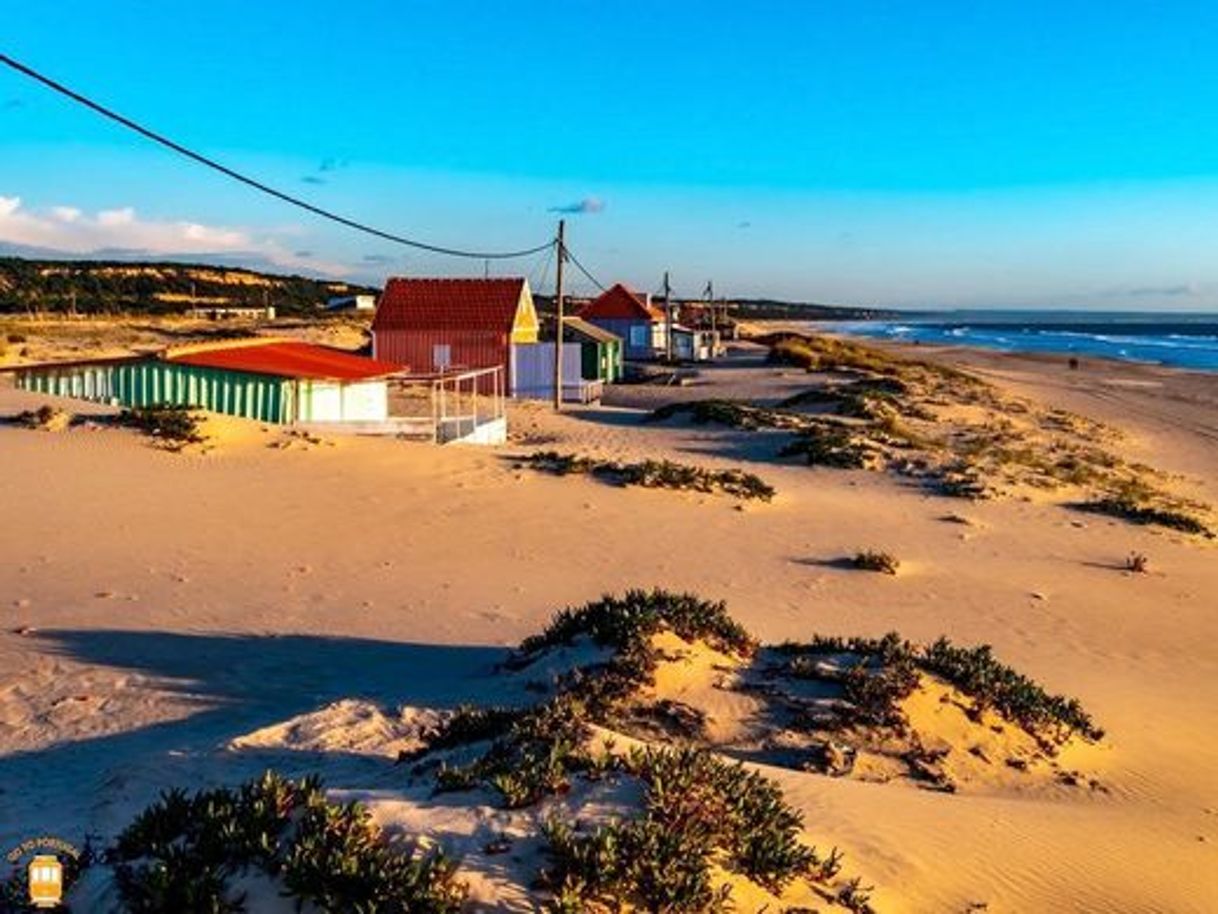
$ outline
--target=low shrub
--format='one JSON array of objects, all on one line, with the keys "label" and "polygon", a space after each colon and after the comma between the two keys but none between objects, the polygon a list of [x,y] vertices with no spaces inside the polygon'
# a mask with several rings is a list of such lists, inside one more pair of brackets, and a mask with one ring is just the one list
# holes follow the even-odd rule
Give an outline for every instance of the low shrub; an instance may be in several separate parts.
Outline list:
[{"label": "low shrub", "polygon": [[1190,534],[1212,537],[1213,533],[1205,523],[1191,514],[1173,507],[1155,505],[1123,493],[1117,492],[1081,503],[1078,507],[1084,511],[1123,519],[1138,525],[1154,525]]},{"label": "low shrub", "polygon": [[1149,557],[1144,553],[1133,551],[1127,557],[1125,561],[1125,568],[1128,572],[1141,574],[1148,573],[1149,569]]},{"label": "low shrub", "polygon": [[802,456],[811,466],[823,466],[844,469],[865,469],[871,467],[878,459],[877,451],[849,428],[837,425],[821,424],[809,427],[797,433],[795,437],[781,449],[780,456]]},{"label": "low shrub", "polygon": [[115,870],[117,890],[126,910],[136,914],[172,911],[243,912],[245,899],[231,888],[232,878],[254,870],[280,881],[284,895],[295,900],[298,908],[307,904],[328,911],[376,911],[429,914],[458,914],[465,899],[465,887],[454,879],[455,865],[441,853],[408,853],[386,843],[366,812],[356,804],[338,805],[326,801],[318,780],[288,781],[270,772],[236,789],[219,788],[188,795],[182,790],[169,791],[137,817],[119,836],[109,856]]},{"label": "low shrub", "polygon": [[903,655],[872,670],[866,661],[853,666],[846,674],[843,681],[845,698],[854,706],[853,717],[862,723],[880,726],[891,726],[901,723],[901,716],[898,711],[899,704],[915,690],[919,683],[918,669],[912,657]]},{"label": "low shrub", "polygon": [[738,763],[728,763],[701,749],[644,749],[630,753],[623,770],[642,781],[645,793],[642,813],[581,835],[563,819],[551,818],[545,828],[553,865],[544,877],[563,910],[584,911],[588,903],[615,907],[625,903],[647,911],[700,912],[729,910],[729,887],[713,888],[712,868],[715,864],[742,875],[777,894],[795,878],[811,878],[821,862],[814,849],[799,842],[803,816],[787,803],[776,783]]},{"label": "low shrub", "polygon": [[120,424],[131,427],[159,440],[168,449],[179,450],[188,445],[204,443],[206,438],[202,432],[199,417],[189,407],[163,405],[125,409],[120,414],[118,420]]},{"label": "low shrub", "polygon": [[870,896],[875,886],[862,886],[861,878],[855,877],[842,886],[836,896],[836,900],[849,910],[858,914],[864,914],[871,911]]},{"label": "low shrub", "polygon": [[870,550],[865,550],[857,553],[851,560],[852,566],[857,569],[882,573],[896,576],[900,566],[900,560],[889,552]]},{"label": "low shrub", "polygon": [[1005,717],[1018,723],[1031,733],[1038,734],[1059,730],[1061,739],[1075,732],[1090,740],[1097,740],[1103,737],[1103,730],[1096,726],[1077,699],[1047,693],[1039,684],[996,660],[989,644],[970,648],[957,647],[943,637],[920,651],[916,661],[921,668],[951,683],[985,707],[992,707]]},{"label": "low shrub", "polygon": [[955,498],[963,498],[976,501],[988,498],[995,492],[987,481],[984,473],[980,468],[966,461],[957,461],[933,475],[934,487],[939,494]]},{"label": "low shrub", "polygon": [[695,424],[718,424],[740,429],[752,431],[763,429],[799,429],[807,423],[807,417],[780,409],[773,409],[724,399],[708,399],[695,401],[671,403],[658,408],[648,415],[647,421],[661,421],[687,414]]},{"label": "low shrub", "polygon": [[434,750],[450,748],[493,739],[503,735],[520,716],[522,712],[517,709],[498,707],[479,707],[471,705],[462,705],[443,721],[436,730],[425,735],[425,747],[402,757],[406,761]]},{"label": "low shrub", "polygon": [[682,594],[657,589],[650,591],[630,590],[620,597],[609,595],[577,608],[566,608],[558,612],[542,633],[525,639],[518,650],[518,656],[527,657],[549,647],[572,644],[577,638],[587,636],[597,645],[621,649],[636,647],[664,629],[669,629],[680,637],[690,641],[701,639],[717,650],[748,656],[755,650],[757,644],[744,628],[729,615],[723,602],[706,601],[691,594]]},{"label": "low shrub", "polygon": [[[584,746],[590,734],[589,724],[593,716],[586,702],[571,691],[518,714],[484,754],[469,764],[458,767],[442,767],[437,777],[437,789],[441,791],[466,790],[484,784],[498,792],[506,808],[518,808],[534,804],[545,796],[562,793],[569,789],[571,774],[595,767],[595,761]],[[482,741],[480,732],[468,741]]]},{"label": "low shrub", "polygon": [[821,404],[833,406],[839,415],[868,420],[876,420],[902,413],[917,418],[929,419],[934,416],[913,402],[912,389],[909,384],[895,377],[869,378],[823,388],[808,390],[787,398],[778,404],[779,408],[787,409],[809,404]]},{"label": "low shrub", "polygon": [[34,410],[28,410],[20,412],[13,418],[13,423],[26,428],[47,431],[59,431],[71,424],[72,418],[70,414],[59,408],[45,404]]},{"label": "low shrub", "polygon": [[590,474],[618,485],[633,485],[648,488],[662,488],[709,493],[719,492],[746,499],[771,501],[776,491],[756,475],[736,469],[724,470],[712,470],[665,460],[649,460],[633,463],[602,460],[549,451],[531,454],[522,459],[533,467],[560,475],[577,474]]},{"label": "low shrub", "polygon": [[542,633],[526,639],[505,665],[510,669],[524,669],[548,648],[571,645],[581,638],[615,650],[610,660],[574,670],[556,679],[554,697],[533,707],[488,721],[469,713],[456,718],[464,722],[444,730],[428,749],[484,740],[490,731],[507,722],[482,756],[463,766],[442,768],[436,782],[440,790],[464,790],[482,784],[498,792],[506,807],[529,806],[545,796],[567,791],[573,773],[595,771],[602,765],[585,747],[593,724],[620,725],[630,699],[652,679],[660,657],[651,640],[666,629],[689,641],[701,639],[718,650],[747,656],[757,647],[746,631],[727,614],[724,604],[704,601],[690,595],[659,591],[630,591],[621,597],[608,596],[580,607],[561,610]]},{"label": "low shrub", "polygon": [[[1076,699],[1048,693],[1042,686],[994,658],[991,646],[957,647],[944,637],[927,646],[917,646],[891,631],[881,639],[824,637],[817,636],[807,643],[785,643],[774,650],[785,659],[785,673],[798,678],[836,678],[823,672],[817,661],[828,655],[856,655],[858,661],[842,680],[851,692],[851,679],[855,680],[850,698],[872,719],[891,717],[897,704],[914,686],[910,672],[914,670],[934,675],[971,697],[980,708],[990,708],[1039,738],[1061,742],[1074,733],[1093,741],[1103,738],[1103,732]],[[884,677],[875,685],[862,679],[863,673]]]}]

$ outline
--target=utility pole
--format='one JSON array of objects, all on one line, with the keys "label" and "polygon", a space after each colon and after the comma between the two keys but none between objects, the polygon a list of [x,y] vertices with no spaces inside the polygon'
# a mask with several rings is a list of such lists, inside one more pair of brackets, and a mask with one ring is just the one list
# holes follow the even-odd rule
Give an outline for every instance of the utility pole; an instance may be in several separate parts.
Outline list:
[{"label": "utility pole", "polygon": [[671,290],[669,272],[665,270],[663,282],[663,289],[666,320],[666,352],[667,360],[671,363],[674,357],[673,336],[673,320],[671,302]]},{"label": "utility pole", "polygon": [[563,374],[562,367],[564,319],[563,288],[564,263],[566,255],[565,248],[565,220],[560,219],[558,224],[556,270],[555,309],[556,322],[555,335],[554,403],[555,411],[562,411],[562,388]]},{"label": "utility pole", "polygon": [[708,279],[706,290],[707,301],[710,313],[712,338],[712,357],[714,357],[716,349],[718,345],[717,330],[717,325],[714,301],[713,281]]}]

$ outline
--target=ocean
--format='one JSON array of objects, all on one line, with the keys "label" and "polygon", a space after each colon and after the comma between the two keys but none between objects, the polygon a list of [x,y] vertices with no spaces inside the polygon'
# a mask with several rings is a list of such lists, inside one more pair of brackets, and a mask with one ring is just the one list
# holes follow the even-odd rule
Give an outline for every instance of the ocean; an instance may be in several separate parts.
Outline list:
[{"label": "ocean", "polygon": [[898,341],[973,346],[1012,352],[1049,353],[1081,357],[1099,357],[1218,372],[1218,314],[1162,314],[1119,312],[1011,311],[955,311],[938,313],[922,313],[898,320],[833,322],[829,327],[839,332]]}]

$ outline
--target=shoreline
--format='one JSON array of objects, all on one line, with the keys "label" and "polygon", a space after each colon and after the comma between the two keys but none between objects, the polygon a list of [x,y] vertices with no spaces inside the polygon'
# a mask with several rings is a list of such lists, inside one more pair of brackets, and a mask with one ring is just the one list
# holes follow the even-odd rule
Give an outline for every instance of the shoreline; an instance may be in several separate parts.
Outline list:
[{"label": "shoreline", "polygon": [[[1026,396],[1106,422],[1128,432],[1125,445],[1137,459],[1195,478],[1195,493],[1212,503],[1218,503],[1218,372],[1152,364],[1097,356],[1081,357],[1078,370],[1069,369],[1069,357],[1047,353],[1010,352],[965,345],[914,344],[821,330],[824,334],[856,342],[913,359],[922,359],[968,370],[984,380],[1006,386]],[[748,324],[749,330],[761,335],[771,332],[808,332],[808,323],[778,322]]]},{"label": "shoreline", "polygon": [[888,348],[910,355],[928,352],[944,354],[964,353],[1029,360],[1045,364],[1068,364],[1071,358],[1077,359],[1081,367],[1091,362],[1188,373],[1218,378],[1218,368],[1199,368],[1154,361],[1088,353],[1081,354],[1039,350],[1000,349],[977,344],[928,342],[879,337],[826,326],[837,322],[743,320],[740,325],[760,336],[774,332],[812,333],[843,338],[880,348]]}]

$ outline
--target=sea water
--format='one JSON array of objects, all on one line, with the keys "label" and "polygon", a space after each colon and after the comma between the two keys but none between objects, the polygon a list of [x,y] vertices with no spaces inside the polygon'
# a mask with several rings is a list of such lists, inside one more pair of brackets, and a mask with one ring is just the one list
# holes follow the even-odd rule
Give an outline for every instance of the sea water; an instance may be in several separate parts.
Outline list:
[{"label": "sea water", "polygon": [[956,311],[911,315],[909,319],[835,322],[827,328],[846,333],[909,342],[975,346],[1012,352],[1049,353],[1080,357],[1101,357],[1218,372],[1218,314],[1161,314],[1118,312],[1008,311]]}]

